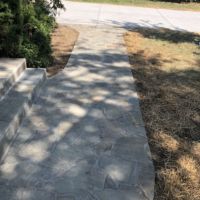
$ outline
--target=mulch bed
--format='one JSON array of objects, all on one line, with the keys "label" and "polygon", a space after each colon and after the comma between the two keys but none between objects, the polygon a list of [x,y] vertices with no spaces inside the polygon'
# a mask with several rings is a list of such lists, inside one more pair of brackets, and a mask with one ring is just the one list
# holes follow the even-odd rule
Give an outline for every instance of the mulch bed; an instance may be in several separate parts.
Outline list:
[{"label": "mulch bed", "polygon": [[53,51],[52,56],[53,54],[53,62],[52,66],[51,66],[46,69],[48,76],[52,76],[56,74],[63,69],[64,69],[67,63],[76,42],[78,38],[79,33],[74,29],[68,26],[60,25],[57,27],[52,34],[51,39],[52,47]]}]

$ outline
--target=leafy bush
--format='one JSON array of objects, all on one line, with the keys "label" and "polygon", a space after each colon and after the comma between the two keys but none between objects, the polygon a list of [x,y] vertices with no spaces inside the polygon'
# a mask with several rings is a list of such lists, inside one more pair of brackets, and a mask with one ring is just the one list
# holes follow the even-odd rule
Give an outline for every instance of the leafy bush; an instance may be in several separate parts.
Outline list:
[{"label": "leafy bush", "polygon": [[5,51],[6,46],[8,38],[9,37],[7,37],[10,31],[11,27],[11,26],[13,23],[13,15],[10,8],[9,7],[7,3],[0,2],[0,31],[1,29],[0,34],[0,52]]},{"label": "leafy bush", "polygon": [[41,2],[40,5],[27,4],[23,9],[24,20],[24,24],[23,33],[24,40],[20,48],[20,53],[19,51],[20,56],[28,58],[27,59],[27,61],[31,67],[45,67],[51,64],[52,59],[51,54],[51,45],[50,34],[52,31],[55,25],[55,21],[53,17],[49,15],[48,11],[45,4],[41,5]]},{"label": "leafy bush", "polygon": [[52,7],[54,2],[60,2],[60,0],[51,0],[49,5],[46,0],[36,0],[34,4],[32,1],[26,0],[3,0],[0,3],[0,26],[1,30],[3,30],[0,34],[0,56],[19,57],[26,57],[27,61],[29,67],[46,67],[51,64],[52,60],[51,39],[50,35],[56,25],[53,13],[52,12]]},{"label": "leafy bush", "polygon": [[11,25],[13,21],[13,14],[11,12],[7,3],[0,2],[0,26],[1,30],[0,34],[2,34],[2,35],[8,32],[9,29],[9,25]]}]

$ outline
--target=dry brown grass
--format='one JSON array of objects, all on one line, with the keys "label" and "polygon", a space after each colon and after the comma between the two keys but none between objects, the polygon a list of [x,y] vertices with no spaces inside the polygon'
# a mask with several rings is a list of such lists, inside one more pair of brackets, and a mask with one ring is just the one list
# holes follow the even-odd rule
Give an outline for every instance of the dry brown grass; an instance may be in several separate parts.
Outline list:
[{"label": "dry brown grass", "polygon": [[133,74],[137,81],[137,88],[141,98],[141,107],[148,135],[150,147],[153,157],[156,173],[155,200],[200,200],[200,47],[197,45],[200,40],[200,36],[190,33],[184,33],[172,31],[165,29],[156,30],[144,29],[136,29],[128,32],[125,36],[125,40],[130,57],[130,62],[133,68]]},{"label": "dry brown grass", "polygon": [[60,25],[58,25],[58,26],[52,34],[51,39],[53,41],[51,41],[53,52],[53,65],[47,68],[47,72],[48,76],[52,76],[56,74],[60,71],[65,67],[76,42],[79,34],[76,30],[68,26]]}]

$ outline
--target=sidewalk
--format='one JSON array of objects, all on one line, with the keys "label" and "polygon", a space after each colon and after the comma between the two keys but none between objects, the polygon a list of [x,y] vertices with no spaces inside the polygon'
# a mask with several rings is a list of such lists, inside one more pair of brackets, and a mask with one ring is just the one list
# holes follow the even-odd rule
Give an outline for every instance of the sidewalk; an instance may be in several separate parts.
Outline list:
[{"label": "sidewalk", "polygon": [[97,26],[113,26],[129,28],[138,26],[155,27],[153,28],[162,27],[180,30],[185,31],[200,32],[200,12],[180,11],[169,10],[165,9],[145,8],[126,6],[113,5],[105,4],[99,4],[64,1],[65,6],[67,11],[60,11],[60,15],[56,18],[59,23],[75,24],[81,24]]}]

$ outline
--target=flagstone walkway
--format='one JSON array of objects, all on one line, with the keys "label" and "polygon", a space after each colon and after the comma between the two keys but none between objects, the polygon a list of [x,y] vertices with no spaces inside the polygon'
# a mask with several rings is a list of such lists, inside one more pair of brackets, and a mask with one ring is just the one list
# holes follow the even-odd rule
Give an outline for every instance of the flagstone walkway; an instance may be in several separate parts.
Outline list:
[{"label": "flagstone walkway", "polygon": [[37,102],[33,107],[29,116],[18,131],[18,135],[0,169],[0,200],[7,200],[100,200],[153,200],[154,188],[154,171],[145,130],[140,111],[138,99],[134,84],[134,79],[131,72],[125,47],[123,43],[123,29],[109,28],[98,28],[82,26],[75,27],[80,33],[79,39],[66,68],[61,72],[48,80],[42,89],[41,94]]}]

